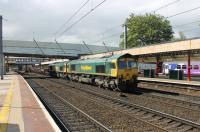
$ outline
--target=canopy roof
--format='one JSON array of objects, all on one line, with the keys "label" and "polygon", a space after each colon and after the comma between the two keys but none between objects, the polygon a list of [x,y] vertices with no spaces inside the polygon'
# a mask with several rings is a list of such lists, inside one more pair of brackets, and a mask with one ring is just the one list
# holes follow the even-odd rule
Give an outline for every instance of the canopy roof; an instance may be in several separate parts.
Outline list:
[{"label": "canopy roof", "polygon": [[[85,45],[81,44],[63,43],[56,44],[55,42],[41,42],[27,41],[9,40],[4,40],[3,43],[3,51],[5,55],[20,56],[24,56],[29,57],[27,56],[42,57],[65,57],[69,58],[74,57],[76,58],[80,56],[81,55],[90,54],[90,52]],[[108,51],[107,50],[105,46],[89,45],[87,46],[95,53],[104,52]],[[120,49],[116,47],[107,47],[112,51],[118,49]]]}]

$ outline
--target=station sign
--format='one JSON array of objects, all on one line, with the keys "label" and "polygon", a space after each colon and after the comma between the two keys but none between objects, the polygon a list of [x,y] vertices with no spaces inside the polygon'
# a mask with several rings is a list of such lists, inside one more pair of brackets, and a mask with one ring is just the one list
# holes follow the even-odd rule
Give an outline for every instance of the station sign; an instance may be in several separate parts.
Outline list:
[{"label": "station sign", "polygon": [[41,62],[41,60],[39,59],[28,59],[24,58],[22,59],[17,59],[15,60],[15,64],[40,64]]}]

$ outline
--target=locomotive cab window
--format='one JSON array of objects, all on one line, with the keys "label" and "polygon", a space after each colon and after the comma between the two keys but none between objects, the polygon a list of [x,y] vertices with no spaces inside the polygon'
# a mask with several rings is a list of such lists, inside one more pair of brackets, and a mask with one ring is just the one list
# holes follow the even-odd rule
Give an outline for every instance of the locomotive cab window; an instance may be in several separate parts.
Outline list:
[{"label": "locomotive cab window", "polygon": [[73,65],[75,64],[71,65],[71,68],[70,66],[71,71],[75,71],[75,65]]},{"label": "locomotive cab window", "polygon": [[132,61],[128,61],[128,68],[132,68],[137,67],[137,63]]},{"label": "locomotive cab window", "polygon": [[116,68],[115,63],[111,63],[110,65],[111,69],[115,69]]},{"label": "locomotive cab window", "polygon": [[125,61],[119,61],[118,64],[119,69],[123,69],[127,68],[127,62]]},{"label": "locomotive cab window", "polygon": [[105,65],[96,65],[96,72],[99,73],[105,73]]}]

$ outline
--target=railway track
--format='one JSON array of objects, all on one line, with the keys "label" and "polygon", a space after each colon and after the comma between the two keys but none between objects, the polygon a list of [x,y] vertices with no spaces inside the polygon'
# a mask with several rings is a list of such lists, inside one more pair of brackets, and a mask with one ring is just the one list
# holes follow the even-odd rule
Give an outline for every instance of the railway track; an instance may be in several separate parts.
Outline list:
[{"label": "railway track", "polygon": [[199,110],[200,108],[200,98],[197,99],[196,97],[187,96],[177,97],[169,95],[164,94],[160,95],[162,94],[152,93],[154,94],[142,94],[146,97],[154,99],[158,99],[165,100],[167,102],[172,103],[176,102],[178,105],[187,107],[188,108],[192,108],[196,110]]},{"label": "railway track", "polygon": [[[98,93],[94,91],[88,90],[80,87],[76,85],[67,84],[57,80],[58,81],[54,80],[53,82],[58,84],[66,86],[67,88],[74,89],[84,92],[90,95],[90,98],[94,100],[94,99],[97,100],[103,104],[107,104],[111,107],[121,112],[125,112],[133,117],[137,118],[146,123],[148,123],[153,126],[160,128],[165,131],[177,131],[181,132],[188,131],[200,131],[200,124],[181,118],[168,114],[161,112],[148,108],[138,105],[130,103],[126,101],[109,96]],[[65,88],[61,89],[64,90],[64,89]]]},{"label": "railway track", "polygon": [[35,78],[38,79],[36,78],[40,79],[51,78],[51,77],[46,75],[35,73],[25,73],[17,72],[20,74],[26,79],[31,79]]},{"label": "railway track", "polygon": [[171,92],[179,94],[187,95],[191,96],[195,96],[199,97],[200,93],[200,91],[199,86],[188,85],[184,84],[171,84],[170,82],[166,83],[160,82],[154,82],[144,81],[140,80],[138,86],[142,88],[148,89],[161,90],[159,91]]},{"label": "railway track", "polygon": [[88,98],[88,96],[83,95],[83,92],[76,92],[74,88],[73,91],[71,88],[67,89],[68,88],[62,88],[58,85],[52,81],[48,82],[44,80],[38,79],[33,79],[38,83],[46,87],[50,86],[52,87],[48,89],[50,89],[61,96],[65,99],[70,101],[71,103],[76,105],[78,108],[83,109],[83,111],[89,114],[93,117],[101,122],[113,130],[114,131],[134,131],[162,132],[166,132],[166,130],[160,127],[140,119],[140,118],[132,116],[130,114],[122,112],[117,109],[115,109],[110,106],[101,103],[94,99],[90,98]]},{"label": "railway track", "polygon": [[55,93],[46,88],[42,87],[42,89],[40,86],[30,79],[27,80],[27,81],[34,90],[39,97],[44,101],[46,106],[47,104],[51,110],[51,114],[53,111],[54,115],[54,118],[56,115],[57,120],[60,124],[62,131],[70,131],[68,132],[75,131],[82,131],[86,132],[86,131],[90,132],[94,131],[100,131],[111,132],[111,130],[106,127],[76,107],[69,102],[64,99]]},{"label": "railway track", "polygon": [[91,91],[100,93],[111,96],[112,97],[120,98],[120,99],[128,101],[130,103],[138,104],[139,105],[160,111],[164,113],[167,113],[181,118],[195,122],[200,123],[200,112],[199,108],[200,106],[198,103],[194,103],[194,102],[177,99],[175,99],[163,96],[163,94],[157,95],[145,94],[144,92],[142,95],[138,95],[127,93],[126,94],[127,97],[125,98],[121,98],[115,93],[120,93],[118,92],[114,92],[101,89],[85,84],[80,84],[71,82],[64,80],[55,80],[56,82],[67,84],[74,85],[77,87],[79,87],[79,85],[86,85],[83,87],[87,87],[87,89]]},{"label": "railway track", "polygon": [[[157,90],[153,90],[145,89],[141,88],[142,92],[145,93],[147,93],[144,91],[150,92],[148,91],[152,91],[155,93],[153,94],[143,94],[143,97],[140,97],[143,98],[144,96],[144,98],[153,99],[151,100],[155,101],[154,99],[158,100],[158,99],[166,101],[161,103],[165,103],[168,102],[172,104],[174,103],[178,103],[180,107],[181,105],[183,107],[186,109],[190,109],[192,108],[194,110],[199,110],[200,108],[200,99],[199,97],[195,97],[187,95],[184,95],[184,96],[181,100],[179,95],[177,98],[175,96],[171,97],[166,95],[166,94],[156,94]],[[48,76],[42,75],[34,73],[25,74],[25,76],[24,76],[26,79],[31,78],[37,78],[35,79],[40,78],[40,79],[51,78]],[[161,92],[163,93],[163,91],[159,91]]]}]

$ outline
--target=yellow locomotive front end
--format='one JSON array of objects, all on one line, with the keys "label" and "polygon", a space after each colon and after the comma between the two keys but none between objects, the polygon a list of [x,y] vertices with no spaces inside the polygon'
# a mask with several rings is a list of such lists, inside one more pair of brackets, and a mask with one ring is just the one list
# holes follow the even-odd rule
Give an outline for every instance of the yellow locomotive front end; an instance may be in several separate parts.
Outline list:
[{"label": "yellow locomotive front end", "polygon": [[138,83],[137,79],[138,75],[137,63],[134,58],[130,55],[125,55],[127,56],[123,56],[123,57],[118,59],[117,62],[117,71],[118,85],[121,87],[132,87],[136,88],[137,86],[137,81]]}]

